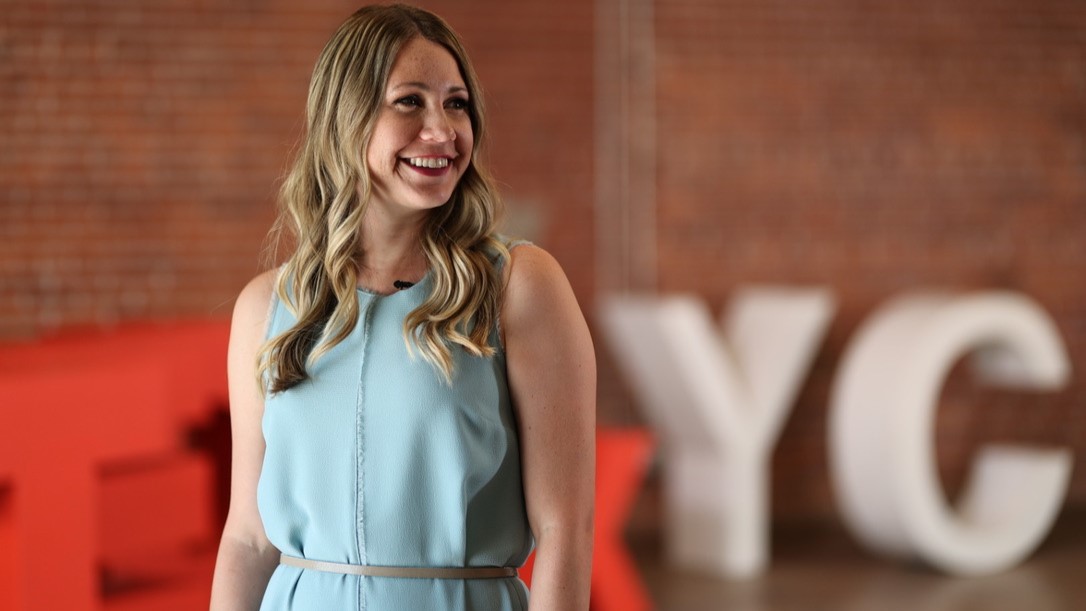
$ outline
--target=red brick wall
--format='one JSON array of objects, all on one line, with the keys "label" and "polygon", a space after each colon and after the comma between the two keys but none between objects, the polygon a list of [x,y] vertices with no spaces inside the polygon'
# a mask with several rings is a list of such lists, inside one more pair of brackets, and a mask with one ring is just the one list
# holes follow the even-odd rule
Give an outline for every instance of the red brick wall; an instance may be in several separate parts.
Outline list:
[{"label": "red brick wall", "polygon": [[[1022,289],[1053,313],[1079,371],[1086,365],[1086,105],[1086,13],[1073,1],[845,2],[659,0],[653,4],[654,90],[656,158],[657,279],[661,291],[696,291],[719,310],[735,285],[752,282],[825,284],[837,291],[841,309],[779,444],[775,462],[775,512],[783,517],[832,513],[824,446],[827,394],[842,349],[861,320],[897,291],[924,286]],[[236,291],[261,267],[261,241],[272,219],[275,185],[298,134],[309,71],[326,37],[357,4],[330,0],[246,2],[136,2],[11,0],[0,14],[0,339],[33,337],[67,327],[148,318],[227,316]],[[463,34],[487,90],[492,122],[491,163],[517,216],[538,220],[537,239],[560,258],[586,308],[592,310],[596,254],[593,205],[595,104],[621,112],[623,99],[595,100],[593,78],[608,84],[615,74],[594,74],[594,2],[548,2],[426,2]],[[1086,503],[1086,388],[1078,371],[1071,389],[1054,395],[1033,396],[974,391],[963,374],[954,374],[940,412],[938,445],[948,485],[957,487],[967,458],[980,442],[997,439],[1072,445],[1078,450],[1072,500]],[[620,385],[605,360],[601,422],[629,421],[632,416]]]},{"label": "red brick wall", "polygon": [[[228,316],[235,294],[262,267],[261,246],[274,214],[276,184],[299,132],[310,71],[324,41],[358,3],[321,0],[302,2],[139,2],[15,0],[4,4],[0,45],[0,339],[33,337],[72,325],[110,324],[121,320],[186,316]],[[592,5],[579,2],[512,5],[501,1],[465,3],[427,2],[463,34],[487,92],[491,111],[493,168],[511,204],[541,217],[538,238],[562,260],[580,294],[592,292],[591,192],[592,182],[591,112],[568,113],[571,100],[591,108]]]},{"label": "red brick wall", "polygon": [[959,289],[1008,288],[1031,294],[1052,314],[1066,342],[1076,371],[1070,389],[1050,396],[974,390],[964,369],[953,374],[938,417],[938,447],[945,484],[958,488],[968,459],[980,442],[1003,440],[1074,446],[1078,450],[1071,498],[1086,503],[1086,45],[1086,13],[1079,2],[1044,0],[1026,3],[997,0],[882,2],[759,0],[663,0],[656,2],[657,158],[659,281],[661,290],[702,293],[718,312],[732,289],[742,283],[819,284],[835,290],[841,309],[784,433],[775,458],[774,505],[778,516],[833,512],[825,448],[828,390],[844,346],[862,319],[898,291],[927,287]]}]

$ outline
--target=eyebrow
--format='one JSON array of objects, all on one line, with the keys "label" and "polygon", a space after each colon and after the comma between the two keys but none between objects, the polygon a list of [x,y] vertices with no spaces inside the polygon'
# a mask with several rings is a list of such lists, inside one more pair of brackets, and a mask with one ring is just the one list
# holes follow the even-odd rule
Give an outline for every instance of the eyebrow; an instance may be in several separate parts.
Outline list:
[{"label": "eyebrow", "polygon": [[[399,83],[389,88],[392,89],[398,89],[408,87],[413,87],[429,91],[431,88],[425,83],[417,81],[412,81],[410,82]],[[448,88],[446,93],[468,93],[466,87],[456,85]]]}]

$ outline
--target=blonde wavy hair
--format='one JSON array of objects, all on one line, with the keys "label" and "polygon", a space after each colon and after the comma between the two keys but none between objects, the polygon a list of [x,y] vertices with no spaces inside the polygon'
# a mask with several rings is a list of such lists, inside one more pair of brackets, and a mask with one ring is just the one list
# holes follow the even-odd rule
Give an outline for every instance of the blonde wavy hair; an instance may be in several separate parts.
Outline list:
[{"label": "blonde wavy hair", "polygon": [[453,371],[452,349],[457,346],[476,356],[491,356],[490,333],[498,321],[502,280],[493,257],[508,257],[508,251],[494,235],[500,203],[495,186],[478,161],[484,138],[484,111],[479,83],[458,35],[439,17],[424,10],[404,5],[366,6],[349,17],[336,31],[321,52],[313,72],[308,95],[306,133],[280,189],[280,215],[271,233],[276,244],[292,237],[294,249],[278,279],[277,294],[298,321],[291,328],[264,344],[258,356],[257,375],[266,392],[276,393],[290,388],[309,378],[307,367],[348,336],[360,317],[356,290],[362,255],[360,230],[371,194],[372,178],[364,160],[392,67],[401,47],[418,35],[447,49],[456,61],[469,94],[469,115],[475,143],[470,163],[448,202],[430,212],[419,241],[428,263],[433,286],[427,299],[404,318],[403,332],[410,354],[417,352],[451,382]]}]

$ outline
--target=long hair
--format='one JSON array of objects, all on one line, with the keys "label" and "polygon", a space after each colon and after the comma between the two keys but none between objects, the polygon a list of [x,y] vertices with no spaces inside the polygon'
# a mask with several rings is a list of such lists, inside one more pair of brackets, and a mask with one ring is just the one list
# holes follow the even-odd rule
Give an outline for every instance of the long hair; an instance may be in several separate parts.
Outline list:
[{"label": "long hair", "polygon": [[430,212],[419,241],[430,268],[432,290],[422,304],[406,316],[402,330],[410,354],[417,352],[451,382],[453,371],[452,348],[458,346],[475,356],[491,356],[490,334],[500,310],[501,279],[491,257],[508,257],[508,252],[494,236],[500,202],[494,185],[478,161],[484,140],[484,108],[479,83],[458,35],[439,17],[422,9],[403,5],[366,6],[349,17],[335,32],[319,56],[310,83],[306,113],[306,133],[280,189],[280,214],[272,232],[279,241],[288,233],[295,244],[275,287],[278,295],[298,321],[291,328],[264,344],[258,356],[257,375],[265,391],[274,393],[289,389],[308,378],[307,367],[350,334],[360,317],[356,289],[362,254],[359,235],[373,186],[365,158],[391,69],[401,48],[417,35],[444,47],[457,62],[471,101],[468,110],[475,144],[469,164],[448,202]]}]

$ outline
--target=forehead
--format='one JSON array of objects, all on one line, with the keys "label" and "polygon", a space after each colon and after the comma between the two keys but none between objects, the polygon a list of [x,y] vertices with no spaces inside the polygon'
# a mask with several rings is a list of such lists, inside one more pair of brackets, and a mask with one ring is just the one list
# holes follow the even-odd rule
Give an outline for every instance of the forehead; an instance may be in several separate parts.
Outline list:
[{"label": "forehead", "polygon": [[388,87],[395,87],[400,84],[411,82],[424,83],[436,89],[444,90],[453,87],[465,87],[458,64],[452,54],[444,47],[420,36],[416,36],[406,43],[398,53],[389,76]]}]

